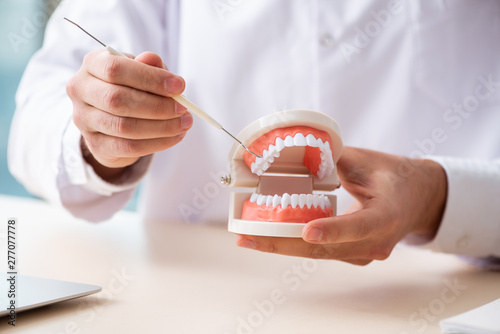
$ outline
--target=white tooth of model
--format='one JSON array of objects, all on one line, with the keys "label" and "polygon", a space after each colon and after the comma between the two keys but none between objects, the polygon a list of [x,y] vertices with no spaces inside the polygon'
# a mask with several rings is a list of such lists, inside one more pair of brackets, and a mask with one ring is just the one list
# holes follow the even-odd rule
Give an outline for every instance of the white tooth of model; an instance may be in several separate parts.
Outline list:
[{"label": "white tooth of model", "polygon": [[324,195],[322,195],[319,197],[319,201],[318,202],[320,203],[318,203],[321,209],[324,209],[325,208]]},{"label": "white tooth of model", "polygon": [[278,137],[276,140],[276,145],[275,145],[277,149],[279,152],[282,151],[285,146],[284,140],[282,138]]},{"label": "white tooth of model", "polygon": [[293,209],[295,209],[299,203],[299,195],[297,194],[292,194],[291,197],[291,205]]},{"label": "white tooth of model", "polygon": [[292,138],[289,134],[288,137],[287,135],[284,141],[285,146],[288,147],[293,147],[294,145],[293,136]]},{"label": "white tooth of model", "polygon": [[305,194],[300,194],[299,197],[299,206],[302,210],[303,209],[306,203],[307,195]]},{"label": "white tooth of model", "polygon": [[263,159],[265,158],[257,158],[256,157],[255,162],[257,166],[257,167],[261,167],[265,160]]},{"label": "white tooth of model", "polygon": [[273,198],[273,207],[276,207],[281,204],[281,196],[275,195]]},{"label": "white tooth of model", "polygon": [[279,155],[279,153],[276,147],[276,146],[271,144],[270,146],[269,144],[268,152],[269,150],[269,155],[273,157],[278,157]]},{"label": "white tooth of model", "polygon": [[297,133],[294,137],[294,145],[297,146],[305,146],[307,145],[306,140],[303,134],[301,133]]},{"label": "white tooth of model", "polygon": [[270,151],[266,150],[264,150],[263,157],[264,161],[268,163],[272,163],[274,161],[274,157]]},{"label": "white tooth of model", "polygon": [[309,209],[310,209],[313,204],[313,196],[315,195],[311,194],[307,194],[306,197],[306,204]]},{"label": "white tooth of model", "polygon": [[256,193],[252,193],[250,200],[251,203],[256,202],[259,195]]},{"label": "white tooth of model", "polygon": [[291,200],[291,196],[287,193],[283,194],[281,202],[282,208],[286,208],[289,204],[290,205]]},{"label": "white tooth of model", "polygon": [[314,195],[313,198],[313,207],[318,207],[319,197],[320,196]]},{"label": "white tooth of model", "polygon": [[311,134],[308,134],[306,138],[307,145],[311,147],[318,147],[318,143],[316,138]]},{"label": "white tooth of model", "polygon": [[259,167],[254,163],[252,163],[252,167],[251,169],[252,173],[253,173],[260,176],[262,173],[262,169]]},{"label": "white tooth of model", "polygon": [[327,147],[326,146],[325,152],[324,150],[326,156],[330,157],[331,161],[332,159],[333,161],[332,154],[331,150]]},{"label": "white tooth of model", "polygon": [[263,171],[263,166],[265,162],[265,160],[258,158],[256,158],[256,161],[251,165],[252,169],[252,172],[256,174],[261,175]]},{"label": "white tooth of model", "polygon": [[259,205],[263,205],[266,201],[266,196],[260,195],[259,196],[257,200],[257,204]]},{"label": "white tooth of model", "polygon": [[252,173],[256,173],[257,170],[261,168],[260,167],[255,160],[253,163],[252,161],[251,167]]}]

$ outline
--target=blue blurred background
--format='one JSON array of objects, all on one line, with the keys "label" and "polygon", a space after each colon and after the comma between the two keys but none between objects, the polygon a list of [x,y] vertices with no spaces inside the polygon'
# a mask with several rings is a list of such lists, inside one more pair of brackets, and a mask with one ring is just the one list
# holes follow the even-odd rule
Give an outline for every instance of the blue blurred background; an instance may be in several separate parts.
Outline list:
[{"label": "blue blurred background", "polygon": [[[31,56],[41,46],[46,21],[50,12],[46,12],[49,2],[45,0],[0,0],[0,126],[0,193],[21,196],[30,196],[26,190],[10,175],[7,165],[7,148],[9,129],[15,107],[15,93],[26,64]],[[36,26],[32,22],[36,16]]]},{"label": "blue blurred background", "polygon": [[[8,170],[7,159],[7,146],[10,125],[15,108],[15,93],[24,70],[31,56],[41,47],[46,23],[51,13],[61,0],[0,0],[0,194],[20,196],[32,196],[11,175]],[[136,198],[126,207],[133,210],[136,206]]]}]

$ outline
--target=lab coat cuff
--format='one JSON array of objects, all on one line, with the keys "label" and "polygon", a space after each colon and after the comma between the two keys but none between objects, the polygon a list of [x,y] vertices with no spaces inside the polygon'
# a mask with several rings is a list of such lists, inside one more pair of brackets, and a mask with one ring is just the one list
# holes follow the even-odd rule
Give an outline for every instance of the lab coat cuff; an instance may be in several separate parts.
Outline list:
[{"label": "lab coat cuff", "polygon": [[[455,158],[432,156],[428,156],[427,159],[432,160],[440,164],[446,172],[448,184],[447,199],[446,206],[440,226],[434,239],[423,247],[437,251],[475,257],[500,256],[497,245],[500,244],[500,194],[500,164],[490,161],[468,160]],[[407,238],[415,243],[416,239]]]},{"label": "lab coat cuff", "polygon": [[89,191],[105,196],[110,196],[115,193],[122,192],[131,189],[136,188],[148,170],[152,160],[152,155],[140,158],[137,162],[132,165],[127,167],[121,178],[115,183],[110,183],[102,179],[94,170],[92,166],[87,163],[83,157],[80,144],[81,138],[81,133],[72,120],[70,120],[63,137],[62,147],[63,169],[68,178],[69,184],[82,186]]}]

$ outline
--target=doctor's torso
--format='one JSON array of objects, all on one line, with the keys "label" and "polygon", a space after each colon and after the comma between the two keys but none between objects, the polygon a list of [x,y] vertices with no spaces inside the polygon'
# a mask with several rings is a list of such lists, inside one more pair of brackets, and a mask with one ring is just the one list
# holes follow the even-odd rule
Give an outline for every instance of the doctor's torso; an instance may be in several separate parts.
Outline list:
[{"label": "doctor's torso", "polygon": [[[414,157],[426,154],[484,158],[498,157],[500,152],[499,70],[500,38],[500,2],[496,1],[309,1],[297,0],[263,1],[182,1],[176,6],[179,15],[165,14],[166,30],[170,33],[161,37],[170,53],[163,55],[173,63],[168,66],[186,79],[187,85],[185,95],[198,104],[230,131],[236,134],[249,123],[266,114],[285,109],[312,109],[328,114],[338,121],[343,133],[344,145],[357,146]],[[141,209],[146,216],[190,221],[226,221],[230,189],[219,184],[218,180],[228,169],[228,153],[233,142],[225,135],[195,117],[195,124],[181,144],[156,155],[150,172],[143,187]],[[341,207],[346,195],[340,192]]]}]

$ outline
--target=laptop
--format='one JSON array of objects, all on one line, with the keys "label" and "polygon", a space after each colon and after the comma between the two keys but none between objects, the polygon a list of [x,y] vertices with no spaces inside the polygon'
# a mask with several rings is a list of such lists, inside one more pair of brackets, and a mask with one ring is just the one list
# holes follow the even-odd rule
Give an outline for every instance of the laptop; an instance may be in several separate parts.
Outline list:
[{"label": "laptop", "polygon": [[10,311],[9,306],[14,299],[12,293],[14,293],[16,305],[15,310],[16,313],[23,311],[48,305],[100,292],[102,289],[100,286],[71,282],[20,275],[17,275],[17,285],[14,292],[11,288],[11,283],[14,280],[8,281],[11,276],[6,273],[0,273],[0,317],[10,315]]}]

